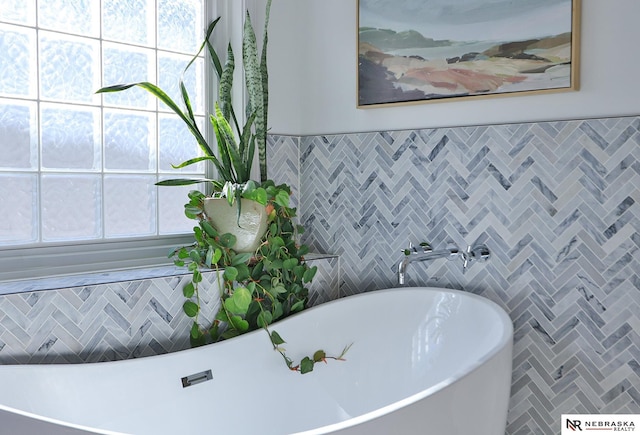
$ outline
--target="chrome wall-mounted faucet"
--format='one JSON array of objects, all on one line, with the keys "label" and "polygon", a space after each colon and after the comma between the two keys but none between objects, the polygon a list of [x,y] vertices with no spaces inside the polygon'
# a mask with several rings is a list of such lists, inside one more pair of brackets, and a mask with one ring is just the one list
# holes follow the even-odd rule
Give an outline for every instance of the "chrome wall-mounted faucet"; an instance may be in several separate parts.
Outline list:
[{"label": "chrome wall-mounted faucet", "polygon": [[449,260],[453,260],[457,258],[461,258],[463,262],[463,274],[475,259],[485,261],[489,259],[491,255],[487,246],[483,244],[476,245],[467,247],[466,251],[460,251],[458,247],[454,245],[447,246],[447,248],[439,250],[432,250],[429,244],[425,243],[420,244],[422,250],[419,250],[410,243],[409,248],[403,250],[404,258],[398,264],[397,270],[398,282],[399,285],[405,285],[407,268],[412,262],[432,260],[442,258],[446,258]]}]

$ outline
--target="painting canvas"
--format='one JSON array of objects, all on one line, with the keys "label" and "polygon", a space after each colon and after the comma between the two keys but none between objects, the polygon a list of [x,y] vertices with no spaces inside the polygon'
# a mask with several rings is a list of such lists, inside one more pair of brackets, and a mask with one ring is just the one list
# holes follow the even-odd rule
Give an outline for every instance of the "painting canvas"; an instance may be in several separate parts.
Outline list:
[{"label": "painting canvas", "polygon": [[546,92],[571,89],[577,89],[577,70],[578,0],[358,0],[358,107],[395,103],[421,102],[454,98],[499,95],[518,95],[528,92]]}]

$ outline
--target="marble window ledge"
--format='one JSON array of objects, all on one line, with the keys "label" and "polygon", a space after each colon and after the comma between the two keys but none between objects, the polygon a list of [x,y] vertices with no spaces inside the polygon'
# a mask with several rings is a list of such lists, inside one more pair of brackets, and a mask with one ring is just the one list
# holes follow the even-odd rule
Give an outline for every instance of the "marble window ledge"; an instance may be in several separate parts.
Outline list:
[{"label": "marble window ledge", "polygon": [[[106,271],[60,276],[54,276],[41,278],[16,280],[0,282],[0,295],[4,295],[31,292],[50,290],[58,290],[68,288],[102,285],[120,282],[125,282],[185,275],[189,274],[188,269],[170,265],[159,265],[161,266]],[[336,255],[311,253],[305,256],[307,261],[319,260],[332,258],[336,258]]]}]

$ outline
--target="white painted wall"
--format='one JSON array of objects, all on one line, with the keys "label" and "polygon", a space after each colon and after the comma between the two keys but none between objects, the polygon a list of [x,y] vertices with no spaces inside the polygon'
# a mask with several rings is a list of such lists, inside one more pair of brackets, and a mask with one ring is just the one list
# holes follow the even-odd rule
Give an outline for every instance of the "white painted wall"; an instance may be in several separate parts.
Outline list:
[{"label": "white painted wall", "polygon": [[[306,135],[520,122],[630,115],[640,114],[640,60],[637,45],[640,40],[640,0],[582,0],[580,91],[554,94],[442,102],[389,108],[356,109],[356,0],[273,0],[270,28],[270,83],[271,91],[270,124],[272,133]],[[256,0],[259,10],[263,10],[264,0]]]}]

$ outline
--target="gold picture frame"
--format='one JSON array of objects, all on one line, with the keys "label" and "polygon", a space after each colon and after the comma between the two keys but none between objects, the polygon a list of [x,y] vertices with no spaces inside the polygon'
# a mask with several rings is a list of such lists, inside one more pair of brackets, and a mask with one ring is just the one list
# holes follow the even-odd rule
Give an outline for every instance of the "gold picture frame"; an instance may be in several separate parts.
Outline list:
[{"label": "gold picture frame", "polygon": [[579,90],[579,64],[580,0],[511,1],[479,0],[466,1],[462,4],[449,0],[357,0],[357,37],[358,53],[357,76],[357,107],[364,108],[502,96],[513,96]]}]

